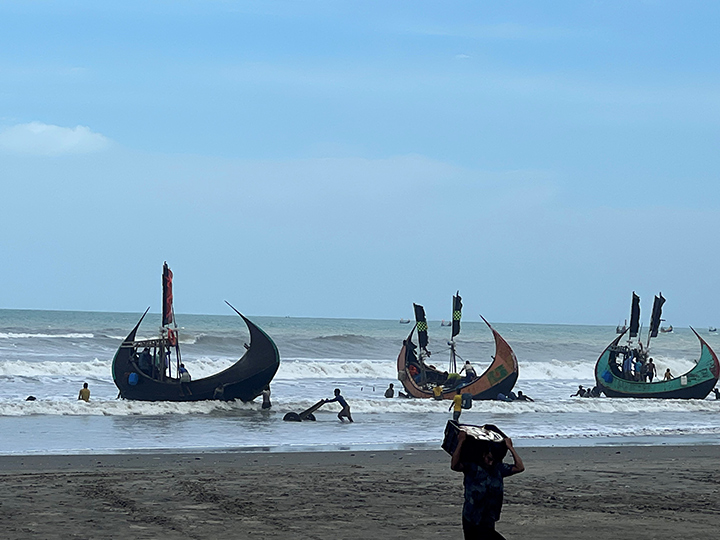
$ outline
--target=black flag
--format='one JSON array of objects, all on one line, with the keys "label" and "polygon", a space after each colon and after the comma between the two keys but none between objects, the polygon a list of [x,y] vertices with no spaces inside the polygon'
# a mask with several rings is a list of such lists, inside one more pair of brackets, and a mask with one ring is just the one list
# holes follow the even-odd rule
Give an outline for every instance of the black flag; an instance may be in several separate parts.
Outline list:
[{"label": "black flag", "polygon": [[629,330],[630,330],[630,338],[637,336],[639,331],[640,311],[640,298],[633,292],[631,312],[631,318]]},{"label": "black flag", "polygon": [[415,317],[417,326],[419,345],[421,349],[426,349],[428,342],[428,332],[427,334],[428,327],[424,310],[424,306],[413,304],[415,313]]},{"label": "black flag", "polygon": [[660,292],[659,297],[655,296],[652,313],[650,327],[650,337],[657,337],[659,328],[660,327],[662,307],[665,302],[665,300]]},{"label": "black flag", "polygon": [[461,298],[458,291],[453,298],[452,328],[452,338],[453,338],[460,333],[460,323],[461,319],[462,305]]}]

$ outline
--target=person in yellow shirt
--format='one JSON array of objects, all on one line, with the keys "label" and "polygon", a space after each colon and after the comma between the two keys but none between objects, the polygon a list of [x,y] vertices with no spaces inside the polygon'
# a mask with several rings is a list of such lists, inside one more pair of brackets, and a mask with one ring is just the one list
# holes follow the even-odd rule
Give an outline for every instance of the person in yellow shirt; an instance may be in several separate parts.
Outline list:
[{"label": "person in yellow shirt", "polygon": [[453,401],[451,405],[448,410],[453,410],[453,420],[457,422],[458,421],[462,411],[462,397],[461,392],[462,392],[460,388],[457,388],[456,395],[453,397]]},{"label": "person in yellow shirt", "polygon": [[88,383],[84,383],[82,388],[79,393],[78,400],[82,400],[86,402],[89,402],[90,398],[90,391],[88,387]]}]

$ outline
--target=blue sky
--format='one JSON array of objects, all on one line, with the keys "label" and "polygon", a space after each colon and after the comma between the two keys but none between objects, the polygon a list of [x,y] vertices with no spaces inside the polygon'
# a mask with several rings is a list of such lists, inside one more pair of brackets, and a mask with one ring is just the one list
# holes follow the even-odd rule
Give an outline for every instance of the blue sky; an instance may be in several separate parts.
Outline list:
[{"label": "blue sky", "polygon": [[0,308],[136,311],[159,306],[161,265],[166,259],[176,274],[176,310],[188,313],[225,313],[223,298],[252,315],[396,318],[411,316],[412,301],[425,304],[429,318],[450,318],[451,294],[459,288],[470,319],[481,313],[491,321],[596,324],[616,324],[628,315],[631,291],[641,294],[648,314],[652,294],[664,292],[668,323],[701,327],[720,324],[717,236],[720,229],[718,163],[720,136],[719,5],[707,2],[634,1],[502,2],[34,2],[0,2],[0,258]]}]

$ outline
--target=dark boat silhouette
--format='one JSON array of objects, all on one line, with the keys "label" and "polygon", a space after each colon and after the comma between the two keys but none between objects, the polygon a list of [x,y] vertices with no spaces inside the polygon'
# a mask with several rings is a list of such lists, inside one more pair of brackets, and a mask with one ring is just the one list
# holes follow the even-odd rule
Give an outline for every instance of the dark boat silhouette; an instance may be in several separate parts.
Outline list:
[{"label": "dark boat silhouette", "polygon": [[[114,357],[112,367],[113,378],[122,398],[146,401],[170,401],[235,400],[250,401],[257,397],[273,378],[279,366],[279,353],[272,339],[262,330],[228,303],[231,308],[242,318],[250,333],[250,343],[242,357],[230,367],[212,376],[189,381],[181,379],[181,356],[172,303],[172,273],[165,263],[163,271],[163,317],[160,335],[157,339],[136,340],[136,334],[149,308],[124,340]],[[147,348],[150,360],[141,358]]]}]

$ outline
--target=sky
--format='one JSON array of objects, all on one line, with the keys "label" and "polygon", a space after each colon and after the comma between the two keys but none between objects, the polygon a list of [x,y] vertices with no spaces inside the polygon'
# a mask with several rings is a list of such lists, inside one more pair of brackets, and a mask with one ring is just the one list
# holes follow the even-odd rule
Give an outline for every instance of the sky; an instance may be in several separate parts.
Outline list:
[{"label": "sky", "polygon": [[161,265],[166,260],[175,273],[175,309],[179,313],[227,314],[226,299],[248,315],[391,319],[412,318],[412,302],[423,304],[430,319],[450,319],[452,294],[461,291],[465,319],[504,322],[616,325],[629,316],[632,290],[643,298],[643,319],[650,313],[653,295],[663,292],[668,325],[719,326],[720,138],[720,4],[694,1],[361,1],[37,1],[0,1],[0,308],[117,311],[159,310]]}]

